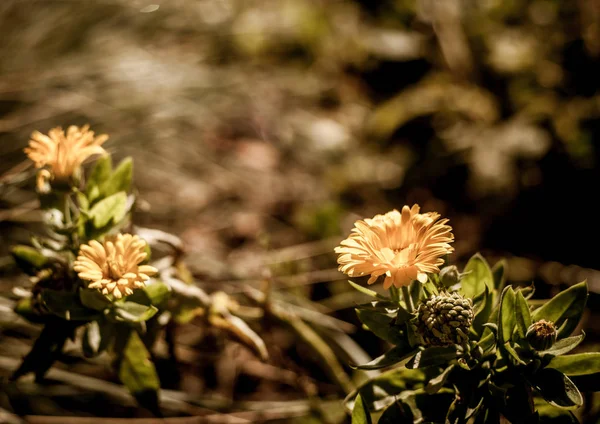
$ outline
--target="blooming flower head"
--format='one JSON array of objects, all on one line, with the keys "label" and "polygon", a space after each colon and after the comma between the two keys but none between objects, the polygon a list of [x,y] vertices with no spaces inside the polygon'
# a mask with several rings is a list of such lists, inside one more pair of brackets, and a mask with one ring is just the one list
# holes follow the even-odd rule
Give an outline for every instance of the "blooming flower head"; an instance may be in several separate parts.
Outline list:
[{"label": "blooming flower head", "polygon": [[86,244],[81,245],[78,257],[74,264],[74,268],[80,279],[90,281],[88,287],[100,290],[104,294],[111,294],[118,299],[125,295],[132,294],[134,289],[144,287],[146,281],[159,270],[149,265],[139,265],[147,256],[145,249],[147,243],[136,235],[126,234],[119,234],[114,237],[106,239],[103,243],[93,240]]},{"label": "blooming flower head", "polygon": [[387,289],[393,285],[397,287],[409,285],[411,281],[416,279],[426,283],[428,273],[437,273],[444,260],[440,257],[453,251],[450,244],[454,239],[451,226],[446,225],[447,219],[439,220],[440,214],[433,212],[419,214],[419,206],[415,205],[411,208],[404,206],[401,212],[394,210],[382,215],[376,215],[373,219],[357,220],[350,236],[334,249],[338,255],[339,270],[352,277],[371,274],[367,284],[373,284],[380,276],[385,275],[384,288]]},{"label": "blooming flower head", "polygon": [[81,127],[73,126],[69,126],[66,133],[59,127],[51,129],[47,136],[35,130],[31,136],[29,146],[23,150],[35,164],[36,168],[42,168],[47,166],[50,170],[52,177],[61,180],[67,179],[75,173],[86,159],[93,155],[107,153],[101,146],[109,137],[105,135],[94,136],[94,132],[89,130],[89,125]]}]

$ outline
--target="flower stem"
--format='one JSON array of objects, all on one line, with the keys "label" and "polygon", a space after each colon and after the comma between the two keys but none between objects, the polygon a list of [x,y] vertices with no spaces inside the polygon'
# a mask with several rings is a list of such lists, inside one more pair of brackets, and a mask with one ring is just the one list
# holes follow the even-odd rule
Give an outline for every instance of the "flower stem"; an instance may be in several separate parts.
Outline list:
[{"label": "flower stem", "polygon": [[414,311],[414,307],[411,296],[410,297],[409,287],[407,286],[402,286],[402,293],[408,312],[412,313]]},{"label": "flower stem", "polygon": [[391,298],[394,302],[399,302],[400,300],[400,296],[398,288],[393,285],[389,288],[389,290]]}]

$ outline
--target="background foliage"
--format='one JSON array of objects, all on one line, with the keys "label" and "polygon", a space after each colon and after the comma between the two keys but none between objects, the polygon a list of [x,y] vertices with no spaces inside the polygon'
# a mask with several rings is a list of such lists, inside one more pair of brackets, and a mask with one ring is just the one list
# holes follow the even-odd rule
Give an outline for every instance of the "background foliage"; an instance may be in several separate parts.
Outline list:
[{"label": "background foliage", "polygon": [[[40,223],[32,180],[15,171],[25,168],[23,149],[32,130],[90,122],[94,131],[112,136],[105,146],[119,159],[131,155],[135,161],[134,180],[140,204],[133,217],[137,225],[162,229],[182,237],[186,247],[185,265],[204,291],[234,294],[260,289],[267,269],[276,300],[348,322],[341,325],[371,358],[386,350],[376,337],[360,329],[353,307],[363,301],[336,269],[332,250],[356,219],[415,202],[450,217],[456,236],[454,262],[463,263],[478,250],[492,263],[507,256],[507,281],[523,286],[535,279],[538,299],[587,278],[590,294],[582,325],[588,334],[582,348],[593,351],[598,342],[597,312],[600,277],[596,250],[584,247],[600,235],[589,214],[594,184],[598,179],[600,12],[593,1],[406,1],[298,0],[58,1],[6,0],[0,3],[0,239],[2,330],[0,334],[0,370],[7,376],[40,330],[12,316],[13,288],[27,284],[8,255],[9,245],[27,242]],[[261,325],[260,332],[270,350],[270,361],[264,364],[250,351],[194,318],[176,330],[176,365],[166,345],[156,347],[159,376],[166,393],[163,403],[174,414],[205,414],[219,420],[219,410],[244,420],[267,419],[338,422],[346,419],[340,403],[346,383],[323,372],[324,357],[307,348],[313,333],[296,320]],[[3,386],[2,407],[27,415],[147,416],[111,384],[117,379],[103,362],[68,353],[46,385]],[[584,414],[594,423],[599,410],[589,402]],[[359,383],[361,376],[344,366],[343,372]]]}]

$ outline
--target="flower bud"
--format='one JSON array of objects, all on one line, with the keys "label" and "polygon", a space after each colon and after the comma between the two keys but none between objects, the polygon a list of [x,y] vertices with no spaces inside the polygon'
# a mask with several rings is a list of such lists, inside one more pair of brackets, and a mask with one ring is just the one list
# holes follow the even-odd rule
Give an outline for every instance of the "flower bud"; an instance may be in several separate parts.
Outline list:
[{"label": "flower bud", "polygon": [[419,305],[416,321],[417,333],[420,337],[424,345],[441,346],[446,346],[454,344],[465,344],[468,340],[468,332],[474,317],[472,301],[455,292],[450,294],[444,293],[426,300]]},{"label": "flower bud", "polygon": [[548,350],[556,342],[557,334],[556,328],[553,323],[542,319],[532,324],[528,329],[526,334],[526,338],[532,348],[538,351]]},{"label": "flower bud", "polygon": [[460,274],[457,267],[454,265],[450,265],[452,266],[447,266],[441,269],[439,276],[440,276],[440,280],[443,286],[448,288],[458,283],[460,278]]}]

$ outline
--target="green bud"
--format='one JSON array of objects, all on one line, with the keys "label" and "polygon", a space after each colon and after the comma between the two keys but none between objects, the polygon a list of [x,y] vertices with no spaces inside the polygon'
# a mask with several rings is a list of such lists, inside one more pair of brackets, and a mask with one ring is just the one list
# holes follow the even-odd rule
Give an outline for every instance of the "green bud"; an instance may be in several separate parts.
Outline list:
[{"label": "green bud", "polygon": [[455,292],[450,294],[444,292],[437,296],[434,296],[426,300],[419,305],[415,322],[417,333],[420,337],[423,345],[440,346],[446,346],[454,344],[465,344],[468,340],[468,331],[472,323],[474,314],[473,312],[472,301]]},{"label": "green bud", "polygon": [[439,276],[440,276],[440,280],[443,286],[448,288],[458,283],[460,278],[460,274],[457,267],[454,265],[450,265],[452,266],[447,266],[441,269]]},{"label": "green bud", "polygon": [[532,324],[528,329],[526,334],[526,338],[532,348],[538,351],[548,350],[556,342],[557,334],[556,328],[553,323],[542,319]]}]

